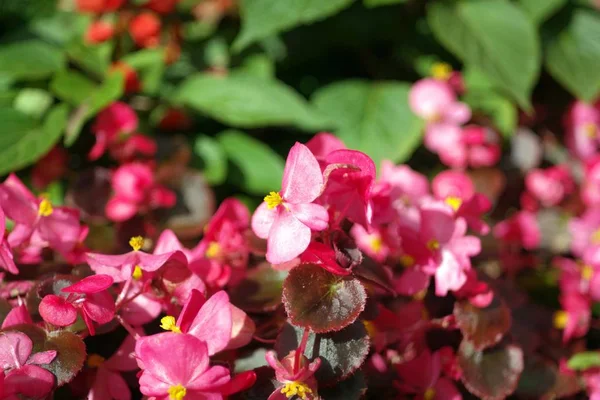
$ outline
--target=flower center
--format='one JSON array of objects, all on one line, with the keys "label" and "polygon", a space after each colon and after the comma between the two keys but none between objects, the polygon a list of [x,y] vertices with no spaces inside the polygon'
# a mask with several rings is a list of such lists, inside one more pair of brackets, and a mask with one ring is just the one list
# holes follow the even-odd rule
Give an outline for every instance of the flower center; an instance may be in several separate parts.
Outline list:
[{"label": "flower center", "polygon": [[187,392],[185,387],[180,384],[169,387],[169,390],[168,388],[169,399],[174,400],[181,400],[185,397]]},{"label": "flower center", "polygon": [[462,199],[458,197],[454,196],[450,196],[445,199],[446,204],[447,204],[452,207],[453,210],[456,211],[461,207],[462,203]]},{"label": "flower center", "polygon": [[581,276],[583,280],[589,281],[593,277],[594,271],[592,267],[588,265],[584,265],[581,270]]},{"label": "flower center", "polygon": [[138,280],[142,278],[143,274],[143,272],[139,265],[136,265],[132,274],[132,278],[135,280]]},{"label": "flower center", "polygon": [[176,321],[174,317],[172,316],[166,316],[162,318],[161,319],[161,323],[160,327],[165,330],[170,331],[174,333],[181,333],[181,329],[176,325]]},{"label": "flower center", "polygon": [[219,243],[214,241],[209,243],[208,247],[205,253],[205,256],[210,259],[216,258],[220,253],[221,251],[221,247]]},{"label": "flower center", "polygon": [[284,393],[288,399],[294,396],[298,396],[303,400],[307,400],[307,394],[311,394],[312,390],[304,383],[297,381],[292,381],[294,382],[289,382],[285,384],[280,391],[283,395]]},{"label": "flower center", "polygon": [[588,138],[593,139],[597,137],[598,131],[597,126],[593,123],[588,123],[583,126],[583,129],[585,133]]},{"label": "flower center", "polygon": [[430,73],[432,77],[438,80],[448,80],[450,77],[452,73],[452,67],[447,63],[441,62],[437,62],[432,65],[432,66],[430,70]]},{"label": "flower center", "polygon": [[440,245],[439,241],[435,239],[432,239],[427,242],[427,248],[432,251],[434,251],[439,250],[440,246]]},{"label": "flower center", "polygon": [[53,212],[53,207],[51,203],[47,198],[43,198],[39,205],[38,214],[38,215],[46,217],[50,216]]},{"label": "flower center", "polygon": [[363,320],[363,324],[369,336],[369,337],[374,338],[377,332],[377,331],[373,322],[365,320]]},{"label": "flower center", "polygon": [[105,358],[97,354],[92,354],[88,356],[87,361],[86,363],[88,367],[93,368],[97,368],[103,364],[105,360]]},{"label": "flower center", "polygon": [[436,394],[436,392],[434,388],[429,388],[424,392],[423,399],[426,400],[433,400]]},{"label": "flower center", "polygon": [[400,258],[400,262],[405,268],[412,267],[415,263],[415,258],[409,255],[402,255]]},{"label": "flower center", "polygon": [[569,317],[567,312],[563,310],[554,313],[553,320],[553,326],[558,329],[564,329],[568,323]]},{"label": "flower center", "polygon": [[141,236],[134,236],[136,237],[132,237],[129,242],[130,245],[134,251],[139,251],[144,245],[144,238]]},{"label": "flower center", "polygon": [[600,244],[600,229],[596,229],[590,236],[590,242],[595,245],[596,245]]},{"label": "flower center", "polygon": [[370,239],[370,244],[371,248],[375,253],[379,253],[381,251],[383,243],[381,237],[377,236],[375,236]]},{"label": "flower center", "polygon": [[268,209],[272,209],[278,206],[283,203],[283,200],[279,193],[272,191],[268,194],[268,195],[264,197],[264,201],[266,202]]}]

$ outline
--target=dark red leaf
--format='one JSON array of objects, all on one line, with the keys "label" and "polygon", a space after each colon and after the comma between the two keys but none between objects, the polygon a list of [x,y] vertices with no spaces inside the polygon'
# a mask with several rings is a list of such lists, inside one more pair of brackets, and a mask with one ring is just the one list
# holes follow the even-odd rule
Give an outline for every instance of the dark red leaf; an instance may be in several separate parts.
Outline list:
[{"label": "dark red leaf", "polygon": [[499,343],[511,326],[511,314],[509,309],[498,296],[494,296],[494,298],[488,307],[482,308],[475,306],[467,300],[456,301],[453,312],[458,326],[464,336],[474,345],[477,350],[481,350]]},{"label": "dark red leaf", "polygon": [[274,269],[269,263],[263,263],[255,268],[248,270],[246,277],[242,282],[231,290],[230,297],[232,303],[242,309],[248,312],[269,312],[274,310],[281,304],[282,290],[283,283],[289,272]]}]

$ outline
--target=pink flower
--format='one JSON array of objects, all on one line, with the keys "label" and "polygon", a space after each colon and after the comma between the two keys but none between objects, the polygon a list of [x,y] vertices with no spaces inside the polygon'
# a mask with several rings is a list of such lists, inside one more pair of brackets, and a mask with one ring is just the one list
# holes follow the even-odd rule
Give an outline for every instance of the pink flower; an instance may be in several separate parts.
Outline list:
[{"label": "pink flower", "polygon": [[458,101],[452,87],[445,81],[429,78],[418,81],[413,85],[409,94],[409,104],[413,112],[420,117],[432,124],[437,124],[448,123],[454,125],[461,125],[470,119],[471,115],[471,111],[467,105]]},{"label": "pink flower", "polygon": [[[32,247],[41,249],[48,246],[63,254],[69,253],[77,243],[82,229],[79,222],[79,211],[72,208],[55,206],[45,197],[36,198],[15,175],[11,174],[0,187],[0,204],[7,216],[15,222],[15,227],[8,237],[8,242],[12,248],[26,244]],[[3,252],[6,263],[6,247]]]},{"label": "pink flower", "polygon": [[95,335],[95,329],[92,321],[102,324],[110,322],[114,316],[115,308],[114,300],[107,290],[113,283],[112,277],[105,275],[94,275],[85,278],[68,287],[63,288],[61,291],[68,294],[63,296],[59,296],[51,294],[44,297],[39,306],[39,312],[43,319],[47,322],[57,326],[68,326],[76,322],[78,312],[80,313],[91,335]]},{"label": "pink flower", "polygon": [[522,245],[525,249],[530,250],[535,249],[539,244],[541,239],[541,235],[535,214],[527,211],[520,211],[509,218],[496,224],[493,231],[494,236],[508,245]]},{"label": "pink flower", "polygon": [[211,287],[222,288],[233,279],[235,283],[243,279],[249,255],[249,247],[245,236],[250,224],[250,215],[245,205],[235,198],[229,198],[224,200],[206,227],[204,237],[192,251],[192,261],[189,268],[199,276]]},{"label": "pink flower", "polygon": [[109,219],[119,222],[124,221],[131,218],[139,212],[157,208],[168,208],[174,206],[176,199],[175,195],[171,190],[154,182],[154,174],[151,168],[145,164],[135,162],[120,166],[114,173],[112,177],[112,186],[114,191],[114,195],[108,202],[106,206],[106,214]]},{"label": "pink flower", "polygon": [[427,348],[416,357],[411,360],[396,365],[396,370],[400,378],[400,382],[396,385],[401,392],[405,394],[415,394],[424,399],[431,400],[461,400],[462,396],[451,379],[441,376],[442,369],[442,365],[439,352],[431,353]]},{"label": "pink flower", "polygon": [[360,225],[354,224],[350,232],[359,248],[372,258],[382,263],[390,253],[390,249],[387,245],[382,234],[379,230],[372,228],[370,233]]},{"label": "pink flower", "polygon": [[456,216],[462,217],[466,220],[469,227],[479,234],[487,234],[489,231],[489,226],[482,221],[482,215],[491,210],[491,203],[486,196],[475,192],[475,188],[473,183],[469,176],[461,172],[448,170],[442,172],[435,177],[432,182],[432,188],[435,197],[446,202],[454,211]]},{"label": "pink flower", "polygon": [[26,334],[15,331],[8,331],[0,334],[0,370],[4,370],[4,398],[21,398],[14,395],[21,395],[31,398],[45,398],[53,388],[55,383],[55,378],[53,374],[47,370],[38,366],[40,364],[49,364],[56,356],[57,352],[53,350],[31,354],[33,349],[33,342]]},{"label": "pink flower", "polygon": [[345,144],[338,138],[334,135],[330,133],[324,132],[318,133],[306,143],[306,147],[311,151],[319,163],[322,170],[326,167],[326,163],[325,159],[330,153],[336,150],[342,149],[346,149]]},{"label": "pink flower", "polygon": [[525,185],[528,192],[545,207],[549,207],[557,205],[569,194],[574,190],[575,186],[567,166],[562,165],[558,165],[545,169],[534,169],[528,172],[525,178]]},{"label": "pink flower", "polygon": [[[241,386],[234,384],[235,379],[231,380],[229,370],[222,366],[210,366],[209,354],[207,344],[193,335],[172,333],[168,332],[146,337],[136,345],[136,356],[142,372],[139,378],[141,393],[157,400],[182,399],[194,399],[221,400],[226,395],[238,390]],[[254,379],[245,379],[243,388],[252,384]]]},{"label": "pink flower", "polygon": [[589,158],[595,155],[599,143],[600,115],[600,101],[593,104],[588,104],[582,101],[576,101],[571,106],[564,118],[564,124],[567,135],[566,141],[569,149],[576,156],[584,160]]},{"label": "pink flower", "polygon": [[[17,275],[19,272],[17,268],[13,259],[13,254],[7,239],[3,234],[0,240],[0,268],[5,270],[12,274]],[[0,207],[0,227],[6,227],[6,218],[3,210]]]},{"label": "pink flower", "polygon": [[25,304],[21,304],[11,309],[11,310],[6,316],[0,328],[1,329],[5,329],[15,325],[24,324],[34,324]]},{"label": "pink flower", "polygon": [[252,229],[257,236],[267,240],[266,259],[273,264],[279,264],[291,260],[299,255],[308,247],[311,237],[311,230],[320,231],[327,228],[329,216],[326,210],[323,206],[313,203],[321,192],[323,184],[323,177],[318,162],[308,148],[300,143],[296,143],[289,152],[284,171],[281,192],[272,192],[265,197],[265,201],[258,207],[251,220]]},{"label": "pink flower", "polygon": [[600,368],[589,368],[583,372],[582,376],[585,382],[586,389],[590,400],[600,400]]},{"label": "pink flower", "polygon": [[143,276],[143,272],[155,272],[169,261],[186,264],[187,260],[184,254],[180,251],[171,251],[159,254],[149,254],[141,250],[144,244],[144,240],[141,236],[131,237],[129,243],[133,251],[120,255],[106,255],[98,253],[86,253],[86,259],[93,271],[99,274],[106,274],[112,277],[115,283],[123,282],[132,279],[141,279]]},{"label": "pink flower", "polygon": [[571,250],[576,257],[584,257],[587,250],[592,251],[597,248],[600,248],[600,208],[590,208],[585,211],[584,214],[576,218],[572,218],[569,222],[569,230],[572,238],[571,245]]},{"label": "pink flower", "polygon": [[106,360],[98,354],[92,354],[88,356],[86,364],[88,368],[92,368],[96,369],[95,378],[87,398],[89,400],[131,400],[131,392],[125,380],[120,373],[124,371],[132,371],[137,369],[137,362],[134,356],[135,344],[135,340],[132,336],[128,336],[114,354]]},{"label": "pink flower", "polygon": [[581,196],[584,203],[587,207],[600,206],[600,156],[593,156],[595,157],[588,158],[585,163],[585,175],[584,180],[581,186]]},{"label": "pink flower", "polygon": [[339,225],[344,217],[369,229],[372,222],[373,210],[373,203],[371,197],[373,185],[376,177],[376,171],[374,162],[369,156],[359,151],[342,149],[334,151],[327,156],[326,161],[329,171],[325,189],[318,202],[329,206],[329,212],[336,216],[336,221]]},{"label": "pink flower", "polygon": [[561,272],[559,280],[559,285],[562,293],[568,295],[575,293],[581,294],[586,296],[588,295],[595,301],[600,301],[600,273],[598,273],[598,267],[580,262],[568,258],[558,257],[553,260],[553,264],[559,267]]},{"label": "pink flower", "polygon": [[573,338],[583,337],[589,329],[591,318],[591,303],[589,298],[576,293],[569,293],[561,296],[559,300],[562,306],[563,310],[557,311],[554,315],[553,323],[555,328],[559,329],[563,329],[563,342],[567,342]]},{"label": "pink flower", "polygon": [[429,196],[429,183],[427,177],[415,171],[407,165],[396,165],[392,162],[388,160],[382,160],[380,178],[377,184],[382,184],[386,183],[390,185],[391,189],[390,195],[393,201],[399,201],[404,205],[408,204],[415,205],[424,197]]},{"label": "pink flower", "polygon": [[[275,370],[275,377],[278,382],[282,384],[277,386],[275,390],[268,398],[268,400],[286,400],[296,396],[300,399],[305,400],[319,399],[317,391],[317,383],[314,375],[321,363],[320,358],[316,358],[311,362],[303,355],[296,354],[295,351],[290,352],[283,360],[279,361],[274,351],[268,351],[265,356],[268,365]],[[296,360],[299,355],[300,359]]]},{"label": "pink flower", "polygon": [[138,126],[138,120],[134,110],[126,104],[121,102],[115,102],[103,110],[99,113],[93,126],[92,131],[96,137],[96,143],[90,152],[88,156],[90,160],[95,160],[102,156],[108,148],[115,159],[122,161],[126,161],[130,159],[137,153],[148,156],[153,156],[156,152],[156,145],[153,140],[140,134],[133,134]]}]

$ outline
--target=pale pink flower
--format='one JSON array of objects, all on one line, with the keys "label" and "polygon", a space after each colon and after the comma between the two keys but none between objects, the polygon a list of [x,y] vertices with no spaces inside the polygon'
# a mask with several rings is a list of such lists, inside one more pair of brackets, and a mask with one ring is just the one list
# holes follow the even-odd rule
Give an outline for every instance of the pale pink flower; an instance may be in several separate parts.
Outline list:
[{"label": "pale pink flower", "polygon": [[566,138],[567,146],[574,155],[584,160],[589,158],[595,155],[599,145],[600,121],[600,101],[593,104],[589,104],[578,100],[571,105],[564,119],[564,124],[567,134]]},{"label": "pale pink flower", "polygon": [[427,177],[411,168],[407,165],[396,165],[392,162],[388,160],[383,160],[381,165],[380,177],[377,184],[385,183],[389,184],[391,188],[390,196],[392,197],[392,201],[398,201],[403,205],[416,205],[421,199],[429,194],[429,183]]},{"label": "pale pink flower", "polygon": [[[320,399],[317,392],[317,382],[314,376],[321,363],[321,359],[317,358],[310,362],[305,356],[292,351],[280,361],[274,351],[268,351],[265,356],[267,363],[275,372],[275,379],[280,383],[267,400],[286,400],[296,396],[303,400],[316,400]],[[300,357],[299,362],[296,362],[296,357]]]},{"label": "pale pink flower", "polygon": [[431,124],[448,123],[456,125],[461,125],[470,119],[471,115],[471,110],[467,105],[458,101],[455,93],[450,85],[445,81],[429,78],[418,81],[413,85],[409,94],[409,105],[414,113]]},{"label": "pale pink flower", "polygon": [[329,214],[323,206],[313,203],[321,192],[323,184],[323,177],[317,160],[306,146],[296,143],[289,152],[284,171],[281,192],[272,192],[265,197],[265,201],[258,207],[252,217],[251,225],[254,232],[260,238],[267,239],[266,259],[273,264],[279,264],[293,259],[302,253],[308,246],[311,239],[311,230],[320,231],[328,227]]},{"label": "pale pink flower", "polygon": [[54,350],[39,352],[32,354],[33,348],[33,342],[27,335],[21,332],[13,331],[0,333],[0,370],[4,370],[3,389],[5,398],[20,398],[15,395],[21,395],[31,398],[43,398],[48,395],[55,385],[55,378],[53,374],[47,370],[38,366],[40,364],[48,364],[52,362],[58,353]]},{"label": "pale pink flower", "polygon": [[564,165],[559,165],[544,169],[534,169],[529,171],[525,178],[525,185],[528,192],[545,207],[549,207],[557,205],[569,194],[574,190],[575,186],[568,167]]}]

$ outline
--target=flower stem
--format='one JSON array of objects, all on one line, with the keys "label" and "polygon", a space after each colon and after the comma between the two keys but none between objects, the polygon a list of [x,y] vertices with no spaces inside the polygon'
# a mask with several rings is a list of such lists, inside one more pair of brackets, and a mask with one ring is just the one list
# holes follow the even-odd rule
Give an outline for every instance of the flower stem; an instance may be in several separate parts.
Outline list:
[{"label": "flower stem", "polygon": [[128,332],[130,334],[134,337],[135,340],[138,340],[140,337],[139,333],[135,331],[136,330],[119,315],[117,314],[116,313],[115,317],[119,322]]},{"label": "flower stem", "polygon": [[300,362],[301,358],[304,354],[308,339],[310,333],[310,329],[309,328],[305,328],[303,334],[300,344],[297,350],[296,351],[294,362],[294,373],[298,372],[300,368]]}]

